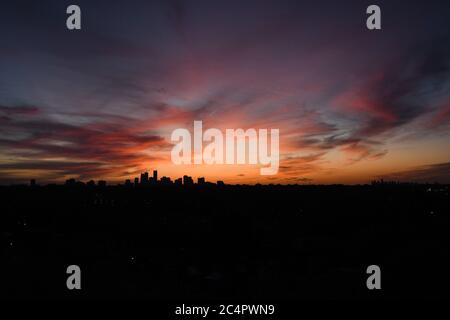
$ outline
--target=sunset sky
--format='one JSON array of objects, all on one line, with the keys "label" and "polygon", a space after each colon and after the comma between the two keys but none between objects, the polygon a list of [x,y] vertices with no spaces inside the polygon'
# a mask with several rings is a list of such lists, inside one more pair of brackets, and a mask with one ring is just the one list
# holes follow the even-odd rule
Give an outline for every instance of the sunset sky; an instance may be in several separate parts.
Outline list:
[{"label": "sunset sky", "polygon": [[[0,13],[0,184],[21,183],[35,177],[40,183],[64,181],[69,178],[118,182],[137,176],[144,170],[158,169],[159,174],[176,178],[185,174],[233,183],[365,183],[378,178],[424,182],[450,182],[450,1],[434,1],[225,1],[102,1],[19,1],[2,2]],[[259,176],[259,165],[203,165],[177,166],[172,163],[170,133],[177,128],[192,129],[194,120],[202,120],[204,128],[276,128],[280,130],[280,169],[276,176]],[[66,7],[77,3],[82,9],[82,31],[69,31],[66,27]],[[375,3],[382,9],[382,30],[370,31],[366,28],[366,7]]]}]

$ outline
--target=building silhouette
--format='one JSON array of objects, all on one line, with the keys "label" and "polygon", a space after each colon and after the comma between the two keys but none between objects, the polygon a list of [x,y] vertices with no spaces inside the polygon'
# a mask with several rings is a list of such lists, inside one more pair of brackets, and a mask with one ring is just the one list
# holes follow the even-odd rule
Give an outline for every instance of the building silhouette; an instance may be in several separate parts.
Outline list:
[{"label": "building silhouette", "polygon": [[76,180],[73,178],[69,179],[67,179],[65,183],[67,185],[72,186],[76,184]]},{"label": "building silhouette", "polygon": [[171,178],[169,177],[167,177],[163,176],[160,180],[160,184],[163,185],[168,185],[172,184]]},{"label": "building silhouette", "polygon": [[[214,186],[212,185],[222,186],[226,184],[220,180],[216,182],[218,183],[207,182],[205,177],[198,177],[196,183],[194,183],[194,180],[191,176],[185,175],[184,176],[171,181],[171,177],[163,176],[158,180],[158,170],[153,170],[151,178],[149,176],[149,172],[142,172],[139,177],[125,179],[123,184],[118,184],[129,188],[133,187],[137,188],[141,186],[154,187],[161,185],[192,186],[196,185],[203,186]],[[70,178],[65,181],[65,186],[74,186],[78,187],[83,186],[93,187],[97,186],[102,187],[106,187],[107,183],[105,180],[97,180],[99,181],[90,180],[85,183],[81,181],[78,181],[74,178]],[[36,179],[30,179],[29,186],[36,186]]]},{"label": "building silhouette", "polygon": [[193,181],[192,177],[185,175],[183,177],[183,185],[192,185],[194,184]]},{"label": "building silhouette", "polygon": [[147,184],[149,181],[149,179],[148,172],[143,172],[145,173],[141,173],[140,179],[140,183],[143,185]]}]

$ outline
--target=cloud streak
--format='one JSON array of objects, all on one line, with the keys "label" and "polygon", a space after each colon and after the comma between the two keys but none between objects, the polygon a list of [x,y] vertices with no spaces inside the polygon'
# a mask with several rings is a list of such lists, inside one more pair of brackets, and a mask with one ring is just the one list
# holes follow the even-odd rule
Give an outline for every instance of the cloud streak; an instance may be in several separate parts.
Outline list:
[{"label": "cloud streak", "polygon": [[450,163],[439,163],[437,164],[425,165],[416,167],[405,171],[396,172],[381,176],[379,177],[386,180],[395,181],[407,182],[428,183],[450,183]]}]

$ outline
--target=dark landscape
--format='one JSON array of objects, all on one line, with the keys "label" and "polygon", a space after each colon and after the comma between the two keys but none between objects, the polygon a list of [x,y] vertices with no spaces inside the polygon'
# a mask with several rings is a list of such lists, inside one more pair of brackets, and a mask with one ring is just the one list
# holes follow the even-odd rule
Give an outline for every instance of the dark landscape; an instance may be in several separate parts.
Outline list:
[{"label": "dark landscape", "polygon": [[[189,299],[215,300],[220,299],[275,300],[324,299],[448,298],[450,259],[449,185],[402,184],[378,182],[367,185],[348,186],[340,185],[259,185],[253,186],[204,184],[180,185],[89,185],[70,181],[65,185],[29,186],[21,185],[0,187],[1,221],[1,296],[5,298],[72,299],[137,298],[162,300]],[[80,265],[82,272],[82,290],[66,290],[66,267],[72,264]],[[371,264],[380,265],[382,290],[368,290],[366,286],[366,268]]]}]

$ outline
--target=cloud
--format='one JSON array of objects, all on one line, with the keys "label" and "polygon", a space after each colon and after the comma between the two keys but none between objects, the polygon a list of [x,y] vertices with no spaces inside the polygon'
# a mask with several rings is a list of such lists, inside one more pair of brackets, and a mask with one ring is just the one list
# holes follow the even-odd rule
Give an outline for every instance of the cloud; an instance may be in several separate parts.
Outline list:
[{"label": "cloud", "polygon": [[0,142],[3,157],[7,157],[8,161],[0,164],[0,169],[2,173],[15,170],[38,170],[57,171],[62,176],[72,175],[82,178],[87,178],[105,176],[123,176],[128,172],[144,167],[152,161],[162,159],[160,155],[151,154],[170,145],[163,137],[149,133],[139,126],[140,122],[130,118],[102,115],[100,120],[97,114],[84,115],[85,118],[91,118],[92,122],[77,124],[70,124],[54,120],[47,115],[42,115],[38,112],[39,108],[28,109],[12,107],[1,107],[0,112],[11,114],[28,114],[31,109],[34,117],[2,119],[1,136]]},{"label": "cloud", "polygon": [[378,178],[382,178],[385,180],[407,182],[430,183],[450,183],[450,162],[440,163],[428,165],[419,166],[405,171],[396,172],[381,176]]},{"label": "cloud", "polygon": [[301,177],[289,177],[291,178],[287,178],[286,181],[288,181],[290,183],[308,183],[314,181],[313,179]]},{"label": "cloud", "polygon": [[19,115],[33,115],[37,114],[40,110],[36,107],[32,106],[16,106],[12,107],[8,106],[4,106],[0,105],[0,114],[2,114],[6,116]]},{"label": "cloud", "polygon": [[431,121],[429,124],[429,128],[431,129],[439,127],[444,126],[449,123],[450,117],[450,96],[449,96],[444,103],[441,104],[434,115],[433,116]]},{"label": "cloud", "polygon": [[358,116],[359,127],[352,135],[359,138],[376,137],[390,130],[406,125],[422,115],[428,114],[437,108],[432,98],[446,91],[450,80],[450,35],[438,40],[431,48],[424,44],[421,48],[413,47],[406,51],[398,58],[388,63],[374,74],[363,80],[362,84],[351,84],[350,88],[337,97],[334,103],[346,112]]}]

